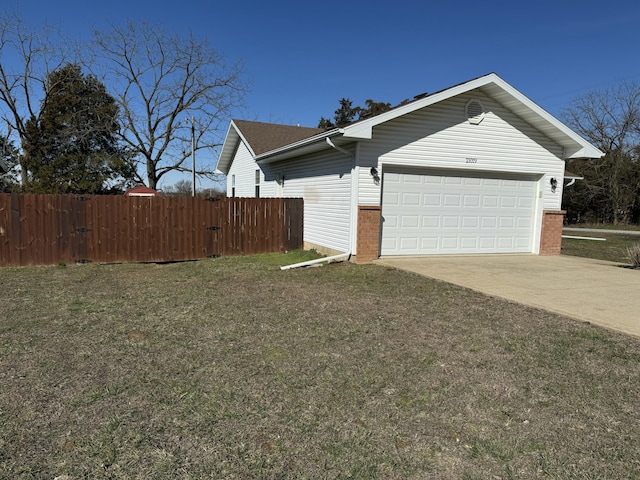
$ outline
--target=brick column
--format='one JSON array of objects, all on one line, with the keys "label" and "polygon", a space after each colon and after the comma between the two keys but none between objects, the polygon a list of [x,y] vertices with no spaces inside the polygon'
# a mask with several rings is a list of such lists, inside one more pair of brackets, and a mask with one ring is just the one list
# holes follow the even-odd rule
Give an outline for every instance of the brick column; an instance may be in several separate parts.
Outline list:
[{"label": "brick column", "polygon": [[562,230],[565,212],[564,210],[558,211],[553,211],[545,210],[543,214],[541,234],[540,245],[540,255],[561,255]]},{"label": "brick column", "polygon": [[371,263],[379,257],[380,224],[381,218],[381,206],[358,206],[358,213],[357,238],[357,251],[355,259],[356,263],[362,264],[367,263]]}]

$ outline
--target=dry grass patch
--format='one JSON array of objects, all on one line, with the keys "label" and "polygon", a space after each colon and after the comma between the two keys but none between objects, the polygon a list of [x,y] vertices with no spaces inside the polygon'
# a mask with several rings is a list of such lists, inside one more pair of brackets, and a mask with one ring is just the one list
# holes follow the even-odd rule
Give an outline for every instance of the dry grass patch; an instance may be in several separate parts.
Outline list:
[{"label": "dry grass patch", "polygon": [[407,273],[382,267],[340,264],[281,272],[276,266],[300,261],[295,257],[272,255],[164,265],[125,265],[8,269],[0,272],[0,478],[26,478],[252,478],[639,478],[640,428],[637,405],[640,394],[640,343],[637,339]]}]

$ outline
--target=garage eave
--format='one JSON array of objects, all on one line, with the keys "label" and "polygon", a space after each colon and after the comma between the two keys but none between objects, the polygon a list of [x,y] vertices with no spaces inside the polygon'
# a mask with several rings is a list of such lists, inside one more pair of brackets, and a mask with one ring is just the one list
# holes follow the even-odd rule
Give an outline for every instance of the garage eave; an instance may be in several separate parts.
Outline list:
[{"label": "garage eave", "polygon": [[360,138],[367,139],[372,138],[373,127],[437,103],[474,90],[478,90],[493,98],[564,148],[566,153],[566,158],[600,158],[605,154],[599,150],[534,102],[507,83],[494,73],[486,75],[438,92],[429,95],[420,99],[395,108],[389,111],[344,127],[343,134],[345,138]]},{"label": "garage eave", "polygon": [[600,158],[605,155],[602,151],[590,145],[586,147],[573,147],[577,150],[572,151],[565,146],[565,159],[591,159]]}]

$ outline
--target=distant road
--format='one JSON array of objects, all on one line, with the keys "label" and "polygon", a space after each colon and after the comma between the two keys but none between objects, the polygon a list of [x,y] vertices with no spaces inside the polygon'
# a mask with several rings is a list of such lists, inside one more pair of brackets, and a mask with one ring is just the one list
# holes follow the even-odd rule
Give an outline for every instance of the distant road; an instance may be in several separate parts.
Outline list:
[{"label": "distant road", "polygon": [[640,231],[636,230],[615,230],[605,229],[585,228],[581,228],[563,227],[563,231],[580,232],[584,232],[604,234],[608,233],[617,234],[623,234],[640,236]]}]

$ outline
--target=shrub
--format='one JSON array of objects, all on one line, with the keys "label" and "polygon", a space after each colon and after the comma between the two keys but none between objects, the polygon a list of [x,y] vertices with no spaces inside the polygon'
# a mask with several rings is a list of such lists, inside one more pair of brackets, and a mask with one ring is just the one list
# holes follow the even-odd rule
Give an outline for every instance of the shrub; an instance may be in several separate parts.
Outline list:
[{"label": "shrub", "polygon": [[640,268],[640,243],[635,243],[627,248],[627,256],[633,268]]}]

